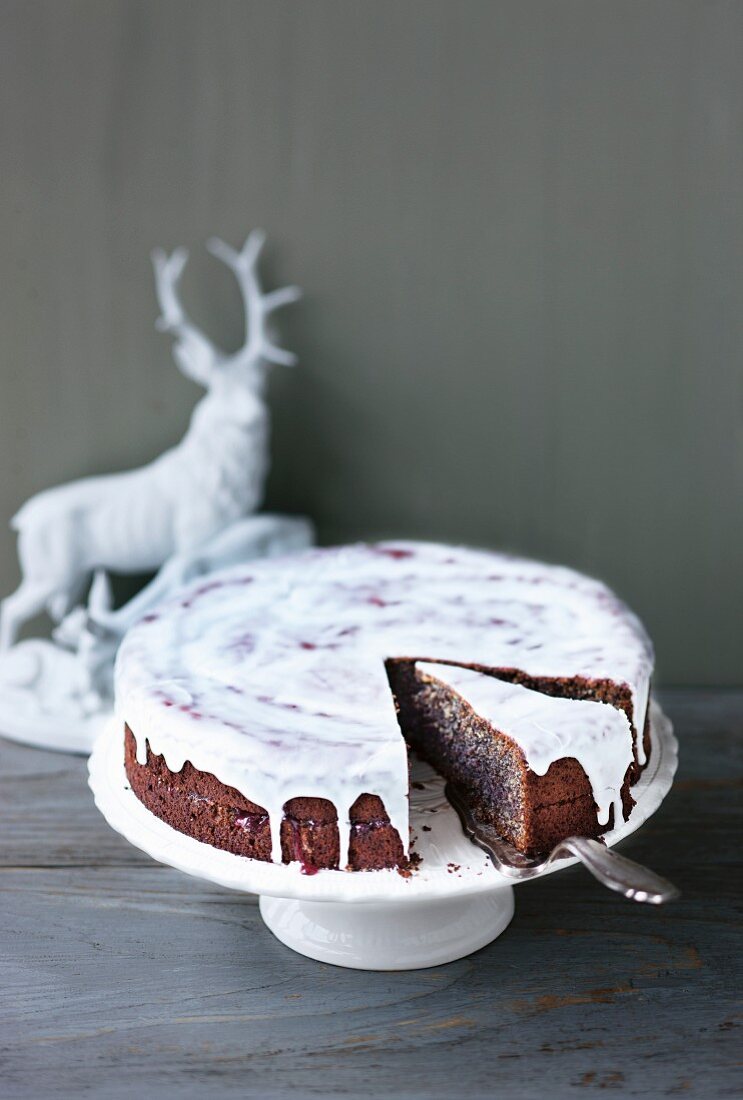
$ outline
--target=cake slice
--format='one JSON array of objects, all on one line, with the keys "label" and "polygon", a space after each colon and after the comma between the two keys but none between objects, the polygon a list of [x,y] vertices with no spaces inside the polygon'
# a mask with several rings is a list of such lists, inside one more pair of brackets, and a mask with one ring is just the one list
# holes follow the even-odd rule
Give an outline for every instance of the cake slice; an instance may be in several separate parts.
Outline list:
[{"label": "cake slice", "polygon": [[568,834],[596,837],[627,819],[634,801],[629,791],[634,757],[632,728],[624,710],[606,703],[553,697],[474,669],[429,662],[416,662],[399,697],[401,727],[408,743],[449,780],[459,784],[477,816],[493,825],[501,835],[525,854],[545,853]]}]

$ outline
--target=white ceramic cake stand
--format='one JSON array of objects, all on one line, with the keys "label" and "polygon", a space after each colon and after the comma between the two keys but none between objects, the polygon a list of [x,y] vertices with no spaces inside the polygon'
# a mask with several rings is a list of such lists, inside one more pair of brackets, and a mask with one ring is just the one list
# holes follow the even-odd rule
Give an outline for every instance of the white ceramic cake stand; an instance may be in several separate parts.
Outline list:
[{"label": "white ceramic cake stand", "polygon": [[[120,723],[110,723],[96,744],[89,763],[89,781],[97,806],[113,829],[160,862],[229,888],[260,895],[260,911],[266,925],[280,941],[299,953],[327,963],[367,970],[404,970],[435,966],[466,956],[495,939],[508,925],[514,913],[513,881],[496,870],[487,856],[464,836],[458,817],[444,797],[444,781],[425,765],[415,765],[411,790],[412,849],[423,858],[418,869],[407,878],[394,871],[348,873],[325,870],[310,876],[301,873],[299,864],[282,865],[265,863],[221,851],[180,833],[149,812],[130,790],[123,766],[123,735]],[[628,821],[605,836],[611,846],[639,828],[658,808],[671,787],[677,764],[677,744],[669,721],[654,701],[651,705],[652,760],[632,792],[637,802]],[[543,872],[550,873],[578,862],[573,857],[555,863]]]}]

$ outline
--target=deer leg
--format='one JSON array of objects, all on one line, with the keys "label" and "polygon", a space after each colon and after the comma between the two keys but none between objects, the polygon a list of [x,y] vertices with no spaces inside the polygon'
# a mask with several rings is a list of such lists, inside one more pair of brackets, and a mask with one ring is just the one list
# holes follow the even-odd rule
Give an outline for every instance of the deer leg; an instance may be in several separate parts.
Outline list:
[{"label": "deer leg", "polygon": [[47,601],[46,608],[54,622],[61,622],[68,613],[83,603],[83,596],[89,584],[90,574],[82,573],[70,582],[62,590],[56,589]]},{"label": "deer leg", "polygon": [[55,591],[46,584],[23,581],[16,591],[0,603],[0,651],[9,648],[15,640],[22,624],[46,608]]}]

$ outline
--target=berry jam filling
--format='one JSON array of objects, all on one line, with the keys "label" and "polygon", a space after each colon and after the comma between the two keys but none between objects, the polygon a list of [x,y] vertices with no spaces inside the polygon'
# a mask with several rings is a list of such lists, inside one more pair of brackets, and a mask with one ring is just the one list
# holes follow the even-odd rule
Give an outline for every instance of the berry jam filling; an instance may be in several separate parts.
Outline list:
[{"label": "berry jam filling", "polygon": [[264,813],[239,813],[234,819],[234,825],[243,830],[250,833],[261,829],[268,821],[268,815]]},{"label": "berry jam filling", "polygon": [[314,875],[318,872],[319,868],[314,864],[305,859],[302,843],[300,827],[300,822],[293,817],[287,815],[283,819],[290,825],[293,852],[295,861],[300,862],[301,873],[309,876]]},{"label": "berry jam filling", "polygon": [[356,836],[365,836],[379,828],[389,826],[389,821],[380,819],[366,822],[352,823],[352,833]]}]

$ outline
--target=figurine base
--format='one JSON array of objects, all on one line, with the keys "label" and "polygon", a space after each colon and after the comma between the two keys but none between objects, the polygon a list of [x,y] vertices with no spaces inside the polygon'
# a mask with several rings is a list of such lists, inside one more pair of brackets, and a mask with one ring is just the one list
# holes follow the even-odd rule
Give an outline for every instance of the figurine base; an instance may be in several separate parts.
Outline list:
[{"label": "figurine base", "polygon": [[35,747],[58,751],[89,754],[97,737],[111,717],[111,708],[101,705],[100,699],[90,692],[75,654],[59,647],[49,641],[36,639],[21,642],[0,655],[0,736]]},{"label": "figurine base", "polygon": [[432,901],[349,905],[344,903],[317,902],[261,896],[260,911],[265,924],[277,939],[296,952],[318,961],[348,968],[386,971],[419,969],[445,964],[466,956],[490,943],[506,929],[514,914],[513,887],[506,885],[486,895],[443,898]]}]

